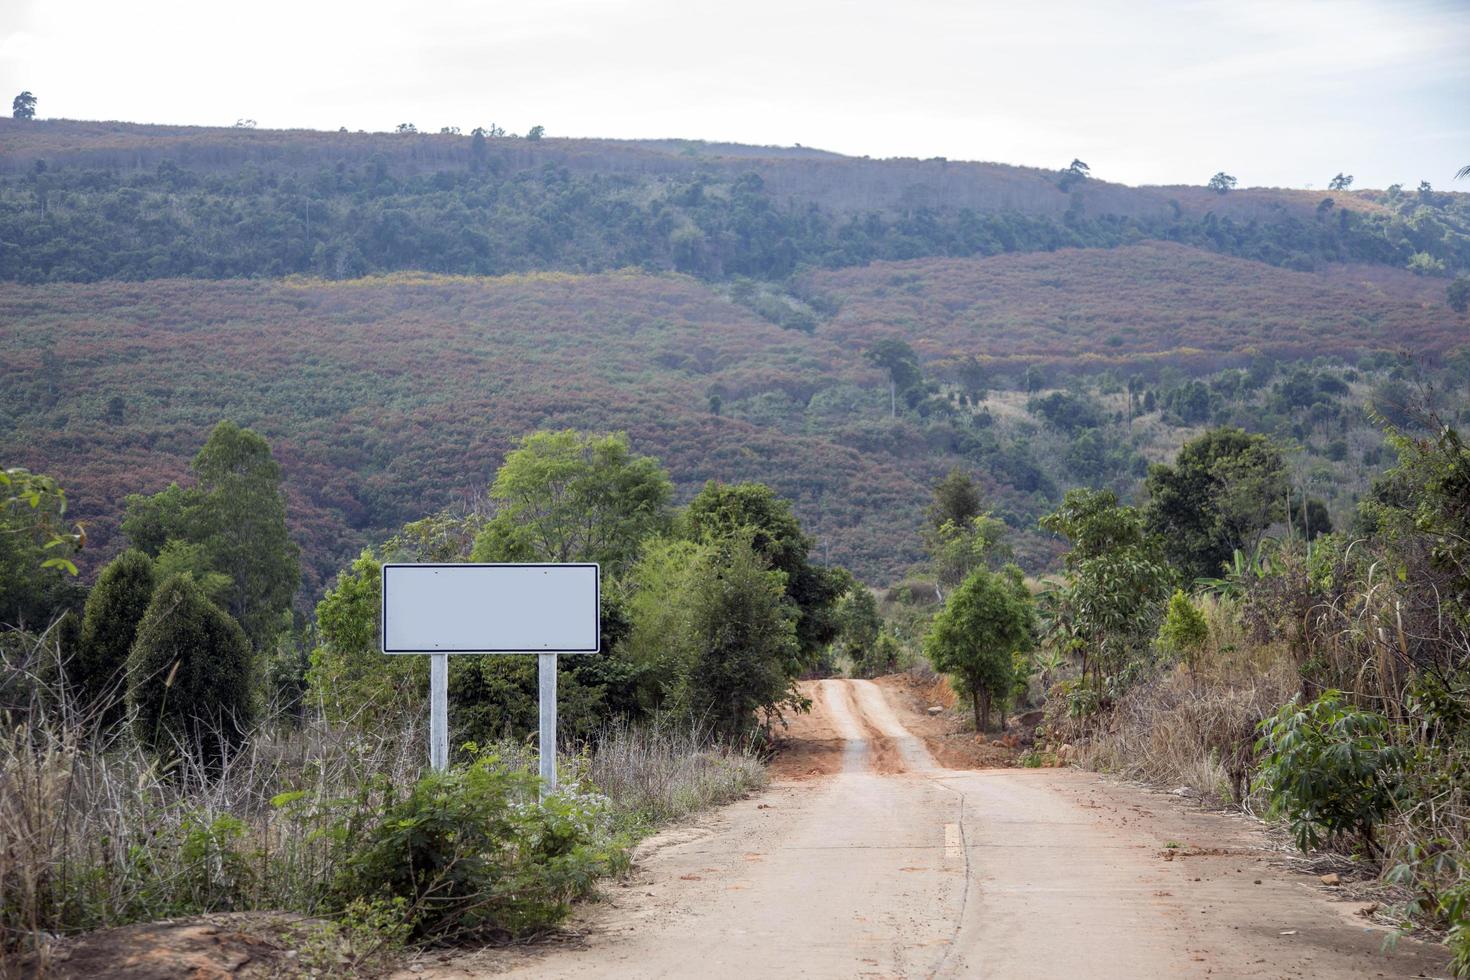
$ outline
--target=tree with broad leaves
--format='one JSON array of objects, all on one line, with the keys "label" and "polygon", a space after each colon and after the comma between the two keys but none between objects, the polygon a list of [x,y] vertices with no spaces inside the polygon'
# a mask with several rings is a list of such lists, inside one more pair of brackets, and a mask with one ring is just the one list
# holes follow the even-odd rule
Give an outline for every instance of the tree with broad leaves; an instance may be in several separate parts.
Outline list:
[{"label": "tree with broad leaves", "polygon": [[1132,656],[1155,636],[1161,609],[1173,579],[1162,553],[1159,540],[1148,532],[1142,514],[1134,507],[1120,505],[1114,492],[1079,489],[1069,490],[1059,508],[1039,521],[1042,528],[1068,538],[1072,546],[1065,558],[1067,568],[1065,584],[1050,593],[1051,623],[1049,642],[1067,652],[1079,654],[1084,683],[1091,671],[1093,688],[1101,693]]},{"label": "tree with broad leaves", "polygon": [[597,561],[609,572],[616,573],[635,560],[644,539],[667,528],[672,487],[669,476],[654,457],[634,455],[625,434],[595,435],[569,430],[528,434],[506,457],[491,487],[490,496],[499,511],[477,538],[472,555],[476,561]]},{"label": "tree with broad leaves", "polygon": [[934,621],[923,645],[934,668],[954,676],[970,699],[977,733],[988,729],[991,710],[998,700],[1003,713],[1004,701],[1014,684],[1014,654],[1030,649],[1036,620],[1033,604],[1018,568],[1011,566],[997,573],[977,569],[959,586]]},{"label": "tree with broad leaves", "polygon": [[14,98],[12,105],[13,118],[20,120],[29,120],[34,119],[37,99],[30,91],[23,91]]},{"label": "tree with broad leaves", "polygon": [[1281,451],[1268,437],[1222,426],[1188,442],[1180,450],[1173,465],[1159,463],[1151,467],[1145,484],[1149,499],[1145,512],[1149,529],[1162,539],[1167,556],[1189,579],[1215,577],[1236,549],[1252,553],[1261,533],[1284,516],[1289,484]]},{"label": "tree with broad leaves", "polygon": [[864,352],[864,358],[874,365],[888,371],[890,382],[891,417],[896,417],[896,396],[901,391],[907,391],[923,380],[916,354],[908,344],[895,338],[888,338],[880,341]]}]

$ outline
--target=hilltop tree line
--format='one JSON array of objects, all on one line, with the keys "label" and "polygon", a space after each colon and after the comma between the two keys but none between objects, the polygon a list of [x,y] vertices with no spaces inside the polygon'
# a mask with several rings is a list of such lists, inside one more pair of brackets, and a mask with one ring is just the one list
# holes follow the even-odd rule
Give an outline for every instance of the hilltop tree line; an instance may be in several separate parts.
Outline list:
[{"label": "hilltop tree line", "polygon": [[559,166],[501,174],[498,163],[472,155],[470,168],[406,177],[393,174],[381,157],[357,167],[342,163],[312,175],[280,174],[251,167],[227,174],[199,174],[166,162],[149,174],[44,167],[0,182],[0,279],[30,283],[171,277],[219,278],[303,274],[340,278],[397,270],[490,275],[537,269],[593,271],[629,267],[683,272],[709,279],[738,277],[781,281],[802,267],[838,267],[929,256],[970,256],[1076,247],[1109,247],[1149,238],[1166,239],[1302,270],[1322,261],[1373,261],[1438,275],[1470,268],[1465,205],[1452,195],[1399,195],[1386,213],[1320,209],[1314,218],[1283,217],[1261,221],[1183,214],[1157,219],[1090,215],[1077,205],[1061,216],[920,207],[900,211],[851,214],[780,201],[754,173],[731,177],[707,173],[669,179],[577,174]]}]

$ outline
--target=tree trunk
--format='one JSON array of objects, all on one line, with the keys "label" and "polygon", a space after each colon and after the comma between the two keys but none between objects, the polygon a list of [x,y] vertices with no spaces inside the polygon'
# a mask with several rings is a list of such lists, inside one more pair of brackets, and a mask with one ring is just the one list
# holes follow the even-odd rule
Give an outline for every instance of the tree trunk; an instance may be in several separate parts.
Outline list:
[{"label": "tree trunk", "polygon": [[977,689],[972,684],[972,706],[976,731],[978,735],[983,732],[980,695]]},{"label": "tree trunk", "polygon": [[991,707],[991,695],[987,692],[982,696],[981,701],[982,706],[981,721],[982,726],[981,731],[988,731],[989,727],[989,719]]}]

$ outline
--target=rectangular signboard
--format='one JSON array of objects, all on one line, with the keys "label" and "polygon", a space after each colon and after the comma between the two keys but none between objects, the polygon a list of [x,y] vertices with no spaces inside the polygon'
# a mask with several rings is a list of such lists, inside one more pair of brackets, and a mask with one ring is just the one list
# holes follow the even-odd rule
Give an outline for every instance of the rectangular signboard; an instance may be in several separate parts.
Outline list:
[{"label": "rectangular signboard", "polygon": [[430,653],[597,653],[600,648],[600,580],[598,564],[387,564],[383,565],[381,648],[387,654]]}]

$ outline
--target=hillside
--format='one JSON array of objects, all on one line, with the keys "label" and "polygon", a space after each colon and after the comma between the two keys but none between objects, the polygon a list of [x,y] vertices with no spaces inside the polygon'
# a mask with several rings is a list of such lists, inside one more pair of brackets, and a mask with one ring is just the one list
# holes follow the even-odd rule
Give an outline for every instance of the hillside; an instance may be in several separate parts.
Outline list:
[{"label": "hillside", "polygon": [[842,310],[824,330],[849,346],[864,346],[897,330],[922,354],[940,359],[974,355],[999,369],[1034,363],[1093,369],[1115,368],[1148,375],[1169,364],[1198,371],[1242,362],[1258,354],[1291,359],[1374,350],[1406,350],[1422,354],[1441,353],[1463,340],[1464,320],[1445,308],[1442,289],[1406,272],[1368,266],[1332,267],[1328,276],[1294,272],[1170,243],[1146,243],[1127,247],[1002,256],[984,260],[948,259],[874,264],[861,268],[812,274],[812,288],[842,297]]},{"label": "hillside", "polygon": [[[1141,458],[1160,458],[1187,433],[1156,420],[1146,429],[1123,425],[1101,383],[1098,424],[1123,454],[1084,480],[1063,460],[1075,440],[1027,415],[1021,374],[1034,365],[1057,387],[1127,369],[1164,389],[1194,372],[1316,356],[1358,361],[1374,351],[1442,352],[1463,341],[1463,322],[1430,300],[1417,278],[1378,268],[1337,270],[1329,276],[1287,271],[1166,242],[1120,248],[901,262],[807,274],[794,288],[833,311],[808,332],[780,328],[732,299],[732,290],[682,275],[541,273],[491,278],[408,274],[352,280],[198,281],[0,286],[0,455],[65,477],[79,516],[91,523],[91,565],[120,547],[115,525],[126,493],[153,491],[185,475],[188,460],[216,420],[229,417],[266,435],[285,469],[293,527],[307,554],[309,595],[359,548],[423,513],[481,493],[510,442],[535,428],[565,426],[628,431],[636,447],[664,460],[686,500],[706,479],[767,481],[793,500],[823,559],[848,566],[870,581],[890,581],[918,557],[916,532],[929,484],[956,464],[979,471],[1032,568],[1044,565],[1054,546],[1034,532],[1034,519],[1066,484],[1103,481],[1130,490]],[[917,350],[931,396],[891,418],[886,376],[862,356],[875,340],[902,337]]]},{"label": "hillside", "polygon": [[24,282],[253,277],[308,273],[334,279],[405,270],[484,275],[552,269],[593,273],[629,267],[684,272],[714,281],[740,276],[780,282],[803,269],[856,267],[875,261],[1121,246],[1158,238],[1303,271],[1347,260],[1439,274],[1470,268],[1470,197],[1431,190],[1341,193],[1248,188],[1219,194],[1203,187],[1128,187],[1061,171],[942,160],[867,160],[794,148],[745,147],[676,140],[632,142],[413,134],[304,132],[0,120],[0,279]]},{"label": "hillside", "polygon": [[[1134,188],[1097,179],[1058,194],[1056,171],[968,161],[854,158],[803,147],[763,147],[689,140],[613,140],[546,137],[536,141],[512,138],[488,139],[477,163],[504,175],[555,167],[581,174],[674,177],[702,172],[726,176],[757,172],[776,196],[844,211],[923,207],[969,208],[978,211],[1024,210],[1062,216],[1077,193],[1087,211],[1138,218],[1166,216],[1173,200],[1192,217],[1211,212],[1240,221],[1268,220],[1286,213],[1308,218],[1323,196],[1312,191],[1286,189],[1246,189],[1223,197],[1198,186]],[[458,134],[345,132],[196,127],[62,120],[20,122],[0,117],[0,174],[27,174],[41,161],[48,167],[146,173],[165,163],[200,173],[229,173],[245,167],[302,175],[341,163],[353,168],[378,160],[397,174],[410,177],[472,168],[477,162],[471,136]],[[1384,214],[1387,210],[1363,194],[1338,194],[1343,208]]]}]

